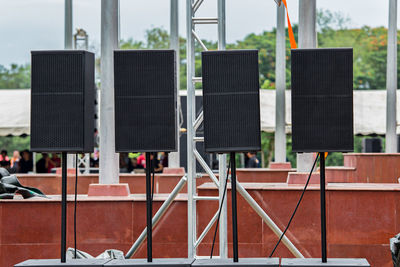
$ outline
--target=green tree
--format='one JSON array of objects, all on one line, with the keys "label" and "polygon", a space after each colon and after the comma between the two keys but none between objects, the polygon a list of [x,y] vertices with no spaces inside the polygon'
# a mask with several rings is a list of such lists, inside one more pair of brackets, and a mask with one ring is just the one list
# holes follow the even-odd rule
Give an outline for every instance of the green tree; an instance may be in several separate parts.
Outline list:
[{"label": "green tree", "polygon": [[30,88],[30,66],[29,64],[21,65],[15,64],[11,64],[10,68],[7,68],[2,65],[0,65],[0,89],[23,89]]},{"label": "green tree", "polygon": [[21,151],[30,148],[30,137],[28,136],[0,136],[0,149],[3,150],[3,149],[8,151],[8,155],[12,157],[12,152],[15,150]]}]

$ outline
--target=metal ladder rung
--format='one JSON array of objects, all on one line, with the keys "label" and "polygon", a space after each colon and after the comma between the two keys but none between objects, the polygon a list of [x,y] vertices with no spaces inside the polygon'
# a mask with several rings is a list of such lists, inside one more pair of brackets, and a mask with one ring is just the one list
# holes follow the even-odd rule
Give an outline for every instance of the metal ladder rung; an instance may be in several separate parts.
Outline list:
[{"label": "metal ladder rung", "polygon": [[204,142],[204,137],[194,137],[193,140],[195,142]]},{"label": "metal ladder rung", "polygon": [[193,23],[196,24],[218,24],[218,18],[212,17],[195,17],[197,18],[192,18]]},{"label": "metal ladder rung", "polygon": [[192,77],[192,81],[198,83],[202,83],[202,77]]},{"label": "metal ladder rung", "polygon": [[218,196],[194,196],[193,198],[196,200],[217,200],[218,202],[219,198]]}]

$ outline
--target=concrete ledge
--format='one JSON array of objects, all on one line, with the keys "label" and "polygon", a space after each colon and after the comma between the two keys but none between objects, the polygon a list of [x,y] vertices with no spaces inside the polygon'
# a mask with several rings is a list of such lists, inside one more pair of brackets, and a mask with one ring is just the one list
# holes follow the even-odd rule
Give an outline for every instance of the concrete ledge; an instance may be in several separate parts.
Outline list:
[{"label": "concrete ledge", "polygon": [[89,185],[88,196],[129,196],[130,194],[129,186],[126,182],[121,184],[91,184]]},{"label": "concrete ledge", "polygon": [[321,258],[293,258],[287,259],[287,258],[281,260],[281,265],[279,266],[286,267],[292,266],[295,267],[303,267],[312,266],[317,267],[315,266],[334,267],[341,266],[350,267],[370,267],[370,265],[366,259],[343,258],[332,258],[327,260],[327,263],[322,263]]},{"label": "concrete ledge", "polygon": [[[298,184],[305,185],[307,181],[309,174],[310,173],[300,172],[290,172],[288,173],[287,184]],[[318,173],[312,173],[311,176],[309,184],[320,184],[320,174]],[[326,182],[327,184],[327,179]]]},{"label": "concrete ledge", "polygon": [[109,262],[111,260],[107,259],[68,259],[65,263],[61,263],[61,259],[39,259],[35,260],[28,260],[18,264],[14,265],[14,267],[54,267],[58,266],[69,267],[77,267],[84,266],[99,267],[103,267],[105,263]]},{"label": "concrete ledge", "polygon": [[222,267],[227,267],[238,266],[245,267],[249,266],[258,267],[268,267],[266,266],[274,267],[278,267],[279,265],[279,258],[239,258],[239,262],[233,262],[233,258],[223,259],[218,258],[215,258],[211,259],[197,259],[192,263],[192,267],[215,267],[213,266]]},{"label": "concrete ledge", "polygon": [[[75,168],[68,168],[67,171],[67,175],[75,175],[76,173],[76,172]],[[62,168],[56,168],[56,175],[62,175]]]},{"label": "concrete ledge", "polygon": [[269,167],[271,169],[283,169],[285,170],[293,168],[291,167],[291,163],[289,162],[270,162]]},{"label": "concrete ledge", "polygon": [[115,259],[110,261],[106,264],[103,266],[125,267],[131,266],[138,267],[146,267],[150,266],[155,267],[191,267],[192,262],[193,264],[194,259],[180,258],[156,258],[151,262],[147,262],[147,260],[145,259],[131,259],[119,260]]},{"label": "concrete ledge", "polygon": [[172,168],[167,167],[163,168],[163,174],[171,174],[184,175],[185,173],[185,169],[183,167],[177,168]]}]

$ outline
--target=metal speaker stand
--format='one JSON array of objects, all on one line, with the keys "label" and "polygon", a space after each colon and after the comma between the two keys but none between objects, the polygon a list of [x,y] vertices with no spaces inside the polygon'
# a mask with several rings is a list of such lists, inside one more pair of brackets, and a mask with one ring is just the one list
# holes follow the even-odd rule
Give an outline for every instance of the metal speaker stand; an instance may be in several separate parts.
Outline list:
[{"label": "metal speaker stand", "polygon": [[61,263],[65,263],[66,261],[66,235],[67,213],[67,152],[62,152],[62,184],[61,205]]},{"label": "metal speaker stand", "polygon": [[235,152],[231,152],[230,154],[231,170],[231,180],[232,212],[232,221],[233,243],[233,259],[234,263],[239,261],[238,252],[238,240],[237,219],[237,202],[236,181],[236,169]]},{"label": "metal speaker stand", "polygon": [[153,170],[152,162],[150,156],[151,152],[147,152],[146,155],[146,200],[147,222],[147,262],[152,262],[152,191],[151,178],[152,168]]},{"label": "metal speaker stand", "polygon": [[321,248],[322,262],[325,263],[327,262],[327,251],[326,230],[326,202],[325,181],[325,154],[324,152],[320,152],[320,195],[321,217]]}]

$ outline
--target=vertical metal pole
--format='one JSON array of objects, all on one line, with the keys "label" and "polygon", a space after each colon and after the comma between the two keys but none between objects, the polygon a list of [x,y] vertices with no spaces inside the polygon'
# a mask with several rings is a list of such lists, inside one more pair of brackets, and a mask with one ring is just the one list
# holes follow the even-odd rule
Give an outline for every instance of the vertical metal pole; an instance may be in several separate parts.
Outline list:
[{"label": "vertical metal pole", "polygon": [[187,32],[187,157],[188,199],[188,258],[195,258],[195,250],[194,243],[196,239],[196,204],[192,196],[196,193],[196,183],[195,179],[196,173],[196,162],[193,153],[195,146],[193,138],[195,134],[193,126],[193,122],[195,121],[195,90],[192,78],[194,75],[194,66],[195,62],[194,55],[194,39],[192,35],[192,31],[194,28],[192,20],[193,14],[192,4],[193,0],[186,0]]},{"label": "vertical metal pole", "polygon": [[218,50],[225,50],[226,46],[226,4],[225,0],[218,0]]},{"label": "vertical metal pole", "polygon": [[316,48],[316,0],[299,0],[299,38],[298,42],[299,44],[299,48]]},{"label": "vertical metal pole", "polygon": [[226,154],[221,154],[223,155],[218,155],[219,159],[219,205],[221,209],[219,221],[219,250],[220,258],[224,259],[228,258],[228,244],[227,237],[228,233],[227,228],[227,200],[222,202],[225,187],[227,171],[226,162]]},{"label": "vertical metal pole", "polygon": [[[219,164],[219,204],[221,208],[219,227],[219,244],[220,258],[227,258],[228,256],[227,226],[227,201],[225,201],[221,204],[223,197],[225,187],[227,171],[226,160],[226,154],[218,154]],[[226,0],[218,0],[218,50],[225,50],[226,46]]]},{"label": "vertical metal pole", "polygon": [[64,48],[67,49],[73,49],[73,32],[72,34],[73,28],[73,15],[72,0],[65,0],[65,8],[64,32]]},{"label": "vertical metal pole", "polygon": [[33,166],[32,172],[35,173],[36,173],[36,152],[32,152],[32,156]]},{"label": "vertical metal pole", "polygon": [[321,216],[321,248],[322,262],[325,263],[327,262],[327,255],[326,226],[326,202],[325,181],[325,154],[324,152],[320,152],[320,194]]},{"label": "vertical metal pole", "polygon": [[279,7],[277,4],[277,23],[276,46],[276,65],[275,69],[276,75],[276,111],[275,117],[276,121],[275,130],[275,162],[286,162],[286,153],[285,114],[285,100],[286,78],[286,46],[285,23],[285,8],[282,3]]},{"label": "vertical metal pole", "polygon": [[152,162],[150,156],[151,153],[147,152],[146,155],[146,199],[147,221],[147,260],[148,262],[152,262],[152,187],[151,182]]},{"label": "vertical metal pole", "polygon": [[100,117],[100,167],[99,184],[114,184],[119,183],[119,154],[115,153],[114,110],[114,82],[113,59],[113,51],[119,47],[119,33],[118,29],[119,23],[119,0],[102,0],[101,3],[101,82]]},{"label": "vertical metal pole", "polygon": [[[64,5],[65,3],[64,10],[64,49],[73,49],[73,5],[72,0],[64,0]],[[72,154],[71,155],[67,155],[67,168],[74,168],[74,158]]]},{"label": "vertical metal pole", "polygon": [[386,78],[387,98],[386,121],[386,147],[385,149],[386,153],[397,153],[397,137],[396,130],[397,126],[396,109],[396,102],[397,80],[397,0],[389,0],[388,42],[387,49],[387,69]]},{"label": "vertical metal pole", "polygon": [[181,106],[179,93],[180,87],[180,65],[179,42],[179,9],[178,0],[170,0],[170,48],[175,50],[176,56],[176,74],[177,96],[177,110],[176,114],[177,118],[176,117],[178,127],[176,128],[177,134],[177,143],[178,151],[169,153],[168,163],[168,167],[176,168],[180,167],[180,159],[179,155],[180,155],[179,149],[180,145],[180,112]]},{"label": "vertical metal pole", "polygon": [[[299,0],[299,38],[298,42],[299,44],[299,48],[316,48],[316,0]],[[309,172],[312,166],[314,161],[314,157],[313,153],[301,153],[297,155],[297,172]]]},{"label": "vertical metal pole", "polygon": [[231,180],[232,208],[232,221],[233,243],[233,258],[234,262],[238,262],[238,240],[237,219],[237,201],[236,196],[237,198],[236,187],[236,167],[235,152],[231,152],[230,154],[231,168]]},{"label": "vertical metal pole", "polygon": [[67,154],[66,152],[62,152],[62,184],[61,205],[61,262],[64,263],[66,262],[66,234],[67,212]]}]

